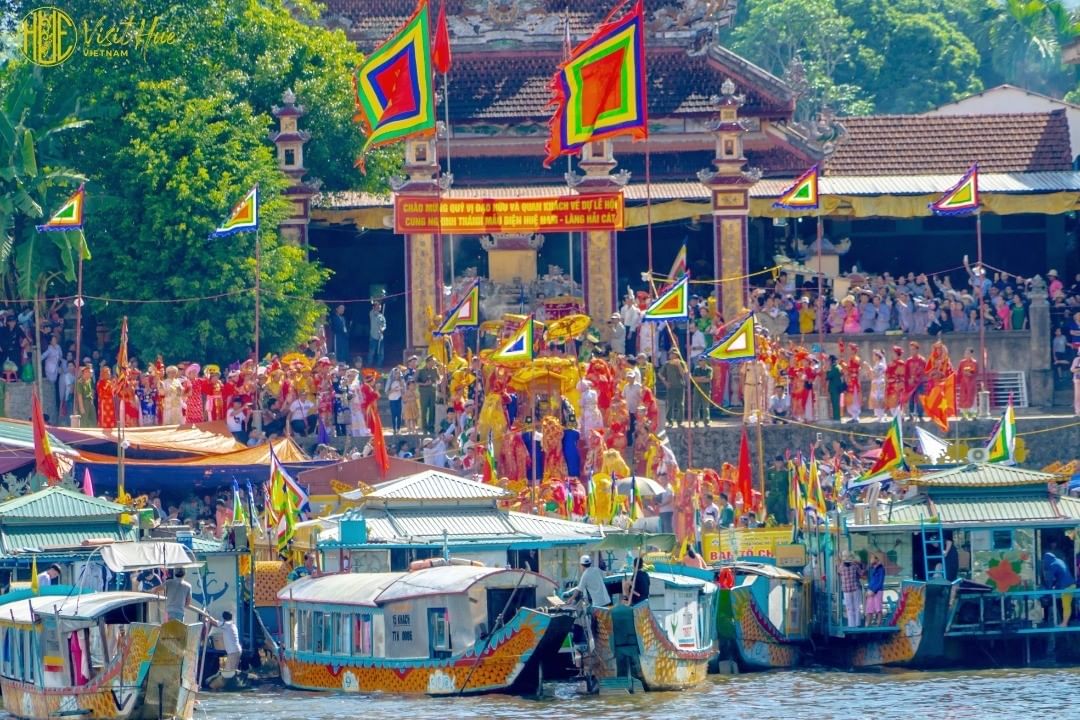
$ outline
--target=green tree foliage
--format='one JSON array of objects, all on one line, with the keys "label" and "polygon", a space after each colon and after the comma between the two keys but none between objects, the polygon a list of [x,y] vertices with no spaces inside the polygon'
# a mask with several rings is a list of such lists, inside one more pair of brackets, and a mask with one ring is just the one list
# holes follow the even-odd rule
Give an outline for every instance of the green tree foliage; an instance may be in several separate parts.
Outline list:
[{"label": "green tree foliage", "polygon": [[[323,309],[313,299],[328,275],[304,250],[280,243],[275,227],[289,210],[281,194],[288,180],[279,172],[270,134],[277,124],[271,113],[285,89],[292,89],[309,113],[300,122],[314,136],[304,156],[309,178],[318,178],[326,189],[385,188],[387,174],[396,170],[394,153],[379,154],[369,161],[367,177],[352,167],[364,140],[353,120],[351,73],[363,58],[340,30],[331,31],[319,24],[316,8],[308,2],[238,0],[70,0],[63,8],[80,27],[80,52],[46,74],[47,93],[53,105],[78,99],[82,116],[93,123],[65,148],[89,179],[87,238],[95,257],[85,272],[88,295],[150,301],[223,295],[215,299],[179,304],[92,302],[93,309],[108,328],[118,328],[120,315],[130,316],[131,342],[144,357],[163,352],[168,358],[205,357],[228,361],[246,354],[253,337],[254,236],[250,233],[212,240],[207,237],[254,182],[259,182],[261,199],[262,287],[261,348],[282,351],[312,332]],[[119,26],[129,19],[150,24],[176,41],[126,47],[128,57],[86,57],[85,28]]]},{"label": "green tree foliage", "polygon": [[789,78],[800,93],[798,115],[801,120],[827,105],[843,114],[878,113],[919,113],[1004,82],[1059,96],[1075,84],[1074,72],[1061,66],[1061,45],[1078,34],[1077,18],[1057,0],[811,0],[750,0],[740,5],[734,29],[723,39],[735,50],[775,74]]}]

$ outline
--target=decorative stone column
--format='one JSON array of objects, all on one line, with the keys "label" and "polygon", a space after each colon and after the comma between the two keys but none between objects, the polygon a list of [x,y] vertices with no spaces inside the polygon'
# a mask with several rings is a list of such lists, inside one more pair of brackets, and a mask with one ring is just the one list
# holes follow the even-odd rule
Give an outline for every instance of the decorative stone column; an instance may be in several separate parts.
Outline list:
[{"label": "decorative stone column", "polygon": [[[404,261],[406,277],[406,340],[408,348],[421,348],[428,346],[431,330],[430,315],[440,312],[443,286],[441,235],[433,233],[404,234]],[[406,176],[392,179],[391,185],[394,192],[418,196],[428,196],[435,200],[450,186],[453,176],[441,174],[436,152],[436,137],[406,141],[404,169]]]},{"label": "decorative stone column", "polygon": [[747,129],[738,117],[738,111],[745,101],[745,96],[735,94],[735,83],[729,77],[721,86],[722,96],[712,98],[719,115],[708,126],[716,137],[714,169],[699,171],[698,177],[711,193],[714,234],[714,275],[717,279],[716,289],[718,304],[726,321],[731,321],[746,310],[748,299],[748,249],[747,234],[749,210],[749,188],[761,178],[761,171],[754,169],[746,170],[742,138]]},{"label": "decorative stone column", "polygon": [[[582,234],[582,286],[585,303],[585,312],[597,323],[602,323],[617,309],[617,233],[612,231],[587,231]],[[609,139],[585,144],[579,166],[584,175],[569,172],[565,175],[568,186],[581,195],[621,192],[629,180],[631,174],[625,170],[612,174],[617,164],[613,155],[613,144]]]},{"label": "decorative stone column", "polygon": [[321,185],[321,181],[304,182],[303,178],[307,171],[304,164],[304,147],[311,134],[298,128],[298,119],[306,114],[306,108],[296,104],[296,98],[292,91],[287,89],[282,96],[282,107],[274,106],[271,112],[279,121],[279,129],[271,133],[270,138],[276,147],[279,167],[289,178],[289,185],[284,194],[293,204],[293,211],[279,226],[280,235],[284,241],[303,246],[308,245],[308,228],[310,220],[310,200]]},{"label": "decorative stone column", "polygon": [[1047,284],[1041,276],[1036,275],[1032,280],[1031,290],[1027,293],[1030,300],[1029,312],[1030,354],[1031,362],[1028,380],[1029,406],[1048,408],[1053,405],[1054,383],[1051,359],[1051,327],[1048,298]]}]

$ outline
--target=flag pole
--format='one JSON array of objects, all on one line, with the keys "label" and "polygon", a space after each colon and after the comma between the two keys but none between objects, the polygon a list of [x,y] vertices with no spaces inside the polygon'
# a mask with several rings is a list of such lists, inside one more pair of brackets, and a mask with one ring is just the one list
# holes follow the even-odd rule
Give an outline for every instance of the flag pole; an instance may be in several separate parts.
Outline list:
[{"label": "flag pole", "polygon": [[75,302],[76,310],[75,364],[77,371],[81,364],[82,310],[84,304],[83,293],[83,246],[85,246],[85,236],[80,229],[80,243],[77,272],[77,294]]},{"label": "flag pole", "polygon": [[986,387],[987,371],[987,355],[985,343],[985,321],[984,317],[985,307],[985,296],[983,279],[986,272],[983,263],[981,208],[975,208],[976,224],[977,262],[979,270],[979,350],[980,359],[978,376],[982,382],[977,384],[977,394],[979,390],[979,384],[983,385],[985,389],[990,390]]},{"label": "flag pole", "polygon": [[[449,88],[448,73],[442,73],[443,80],[444,102],[444,114],[446,157],[446,172],[448,176],[452,176],[451,169],[451,140],[450,123],[449,100]],[[455,270],[455,235],[448,235],[450,271],[450,285],[454,285],[456,275]]]},{"label": "flag pole", "polygon": [[[687,318],[687,325],[686,334],[687,342],[686,361],[684,370],[686,374],[686,406],[685,410],[686,422],[687,457],[687,466],[692,468],[693,458],[693,439],[691,405],[693,397],[693,377],[690,368],[691,356],[692,324],[690,315],[688,311]],[[689,293],[689,287],[687,286],[686,292]]]},{"label": "flag pole", "polygon": [[819,205],[816,222],[817,265],[817,296],[820,303],[820,308],[818,311],[822,317],[815,316],[817,321],[818,335],[818,345],[824,353],[824,329],[825,317],[823,317],[826,308],[823,294],[824,290],[823,285],[823,218],[821,214],[820,203]]},{"label": "flag pole", "polygon": [[[254,323],[254,366],[253,370],[254,376],[253,380],[254,388],[254,428],[261,430],[262,426],[262,419],[259,377],[258,373],[260,361],[260,317],[261,295],[261,242],[258,224],[255,230],[255,274]],[[286,428],[289,428],[290,423],[286,421]]]}]

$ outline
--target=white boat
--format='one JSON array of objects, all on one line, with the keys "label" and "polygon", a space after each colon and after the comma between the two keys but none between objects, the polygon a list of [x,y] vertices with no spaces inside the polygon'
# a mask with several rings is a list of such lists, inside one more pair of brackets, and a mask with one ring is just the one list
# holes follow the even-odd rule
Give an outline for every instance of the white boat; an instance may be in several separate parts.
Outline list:
[{"label": "white boat", "polygon": [[80,594],[78,588],[55,586],[42,588],[39,594],[24,590],[4,595],[0,607],[0,685],[5,710],[13,716],[33,720],[73,717],[107,720],[166,718],[191,719],[197,692],[198,651],[201,626],[165,621],[164,598],[141,592],[93,592]]}]

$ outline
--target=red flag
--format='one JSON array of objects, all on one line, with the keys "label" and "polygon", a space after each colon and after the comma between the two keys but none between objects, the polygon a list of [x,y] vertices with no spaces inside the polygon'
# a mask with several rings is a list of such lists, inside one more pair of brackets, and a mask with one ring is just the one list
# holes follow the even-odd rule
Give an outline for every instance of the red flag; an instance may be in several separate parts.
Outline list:
[{"label": "red flag", "polygon": [[436,23],[435,36],[432,52],[432,64],[437,72],[444,75],[448,73],[451,66],[452,56],[446,14],[446,6],[447,0],[442,0]]},{"label": "red flag", "polygon": [[372,433],[372,442],[373,454],[380,469],[381,473],[381,477],[385,478],[390,468],[390,461],[380,416],[375,402],[368,405],[367,418],[367,424],[369,429]]},{"label": "red flag", "polygon": [[41,406],[40,399],[35,388],[32,394],[32,425],[36,466],[36,471],[46,478],[48,485],[56,485],[60,483],[60,472],[57,460],[51,448]]},{"label": "red flag", "polygon": [[737,475],[737,488],[743,499],[743,513],[754,510],[754,504],[752,484],[752,473],[748,438],[746,428],[743,427],[740,443],[739,460]]},{"label": "red flag", "polygon": [[940,382],[932,386],[924,398],[924,408],[927,416],[944,432],[948,432],[949,426],[949,417],[956,414],[956,398],[955,373],[951,373]]}]

